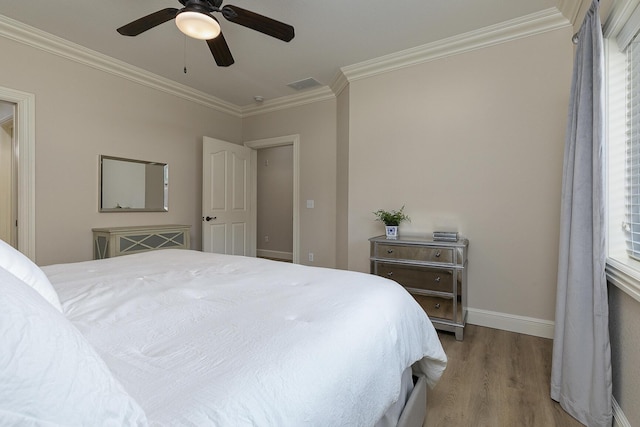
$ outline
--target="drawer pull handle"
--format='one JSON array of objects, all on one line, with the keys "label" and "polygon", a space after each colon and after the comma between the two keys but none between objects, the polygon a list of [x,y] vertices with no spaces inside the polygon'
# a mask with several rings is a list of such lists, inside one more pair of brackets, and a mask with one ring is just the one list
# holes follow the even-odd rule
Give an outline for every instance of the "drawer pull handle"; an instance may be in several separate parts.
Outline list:
[{"label": "drawer pull handle", "polygon": [[392,254],[393,253],[393,249],[388,249],[387,252],[388,254]]},{"label": "drawer pull handle", "polygon": [[437,277],[436,277],[434,281],[437,283],[439,283],[441,281],[441,277],[439,276]]},{"label": "drawer pull handle", "polygon": [[388,272],[387,275],[389,277],[393,276],[393,272]]},{"label": "drawer pull handle", "polygon": [[441,256],[441,251],[439,250],[437,250],[435,254],[435,257],[438,258]]},{"label": "drawer pull handle", "polygon": [[440,303],[436,303],[435,306],[436,309],[439,309],[440,307]]}]

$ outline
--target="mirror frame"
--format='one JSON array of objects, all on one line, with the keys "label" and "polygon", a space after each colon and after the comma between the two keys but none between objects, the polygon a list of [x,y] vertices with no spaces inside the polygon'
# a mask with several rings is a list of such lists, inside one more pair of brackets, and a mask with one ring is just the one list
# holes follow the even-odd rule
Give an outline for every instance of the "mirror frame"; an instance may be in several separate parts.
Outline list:
[{"label": "mirror frame", "polygon": [[[167,163],[156,162],[140,160],[104,155],[100,155],[99,158],[99,212],[113,213],[114,212],[168,212],[168,186],[169,182],[168,167]],[[163,167],[163,207],[153,208],[107,208],[103,207],[103,176],[104,172],[103,163],[104,160],[113,160],[146,165],[158,165]]]}]

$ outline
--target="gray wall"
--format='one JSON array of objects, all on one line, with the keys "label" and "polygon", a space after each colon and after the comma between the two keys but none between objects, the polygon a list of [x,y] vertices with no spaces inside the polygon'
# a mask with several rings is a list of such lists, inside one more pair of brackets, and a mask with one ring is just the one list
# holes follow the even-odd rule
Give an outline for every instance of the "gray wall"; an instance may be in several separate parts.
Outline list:
[{"label": "gray wall", "polygon": [[[260,149],[257,153],[257,250],[283,252],[291,255],[293,251],[293,145]],[[268,241],[264,238],[268,236]]]},{"label": "gray wall", "polygon": [[[36,107],[35,151],[36,260],[41,265],[92,259],[92,227],[158,224],[192,224],[191,238],[193,249],[201,249],[202,137],[205,135],[237,143],[241,142],[242,120],[209,107],[136,83],[132,81],[8,39],[0,37],[0,50],[9,61],[5,61],[0,72],[0,84],[5,87],[34,94]],[[169,213],[98,213],[98,160],[100,154],[168,163],[170,171],[169,196]]]},{"label": "gray wall", "polygon": [[609,302],[610,324],[609,323],[611,346],[613,382],[613,394],[631,426],[640,426],[640,407],[639,403],[640,395],[640,303],[614,285],[609,284]]}]

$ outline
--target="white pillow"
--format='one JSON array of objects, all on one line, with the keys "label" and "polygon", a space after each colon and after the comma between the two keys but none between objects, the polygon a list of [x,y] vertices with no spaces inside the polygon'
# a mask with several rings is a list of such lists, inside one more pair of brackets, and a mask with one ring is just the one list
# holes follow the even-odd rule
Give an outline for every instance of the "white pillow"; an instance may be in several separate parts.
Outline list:
[{"label": "white pillow", "polygon": [[62,313],[62,310],[58,295],[43,271],[27,257],[7,243],[0,239],[0,266],[11,273],[19,279],[33,288],[46,300]]},{"label": "white pillow", "polygon": [[42,426],[46,425],[73,426],[146,426],[147,422],[144,412],[112,375],[106,364],[68,319],[46,302],[29,286],[4,269],[0,268],[0,373],[0,425]]}]

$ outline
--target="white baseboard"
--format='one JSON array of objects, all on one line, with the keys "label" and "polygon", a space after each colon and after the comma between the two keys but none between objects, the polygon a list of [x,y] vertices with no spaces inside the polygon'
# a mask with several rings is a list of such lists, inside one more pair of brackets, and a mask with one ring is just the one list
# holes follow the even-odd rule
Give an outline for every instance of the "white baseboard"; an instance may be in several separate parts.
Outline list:
[{"label": "white baseboard", "polygon": [[257,249],[256,253],[258,257],[262,257],[271,258],[281,259],[291,261],[293,260],[293,253],[291,252],[277,251],[271,250]]},{"label": "white baseboard", "polygon": [[613,416],[614,420],[613,423],[613,427],[631,427],[630,423],[624,414],[621,408],[614,397],[612,400],[613,412]]},{"label": "white baseboard", "polygon": [[554,327],[555,323],[552,321],[504,313],[471,308],[467,309],[467,323],[487,327],[525,334],[535,336],[552,339],[554,338]]}]

